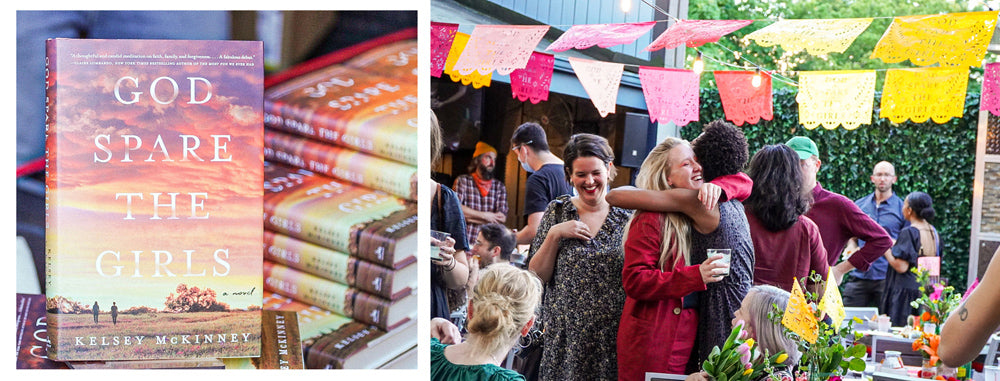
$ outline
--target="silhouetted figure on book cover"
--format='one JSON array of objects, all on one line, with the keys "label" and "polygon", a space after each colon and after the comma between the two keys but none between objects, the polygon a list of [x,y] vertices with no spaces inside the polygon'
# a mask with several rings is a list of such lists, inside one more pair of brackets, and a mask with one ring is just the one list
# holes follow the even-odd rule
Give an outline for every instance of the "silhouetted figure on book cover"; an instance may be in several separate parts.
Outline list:
[{"label": "silhouetted figure on book cover", "polygon": [[100,309],[97,301],[95,301],[92,307],[93,315],[95,324],[96,323],[98,323],[98,318]]},{"label": "silhouetted figure on book cover", "polygon": [[116,306],[116,302],[113,302],[113,303],[110,309],[112,321],[113,321],[113,325],[117,325],[118,307]]}]

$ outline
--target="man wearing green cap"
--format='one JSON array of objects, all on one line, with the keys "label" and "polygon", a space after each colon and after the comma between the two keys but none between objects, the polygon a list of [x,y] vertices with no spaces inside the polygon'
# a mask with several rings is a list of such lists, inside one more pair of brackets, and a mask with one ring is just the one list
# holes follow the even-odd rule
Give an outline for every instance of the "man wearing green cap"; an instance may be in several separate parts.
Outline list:
[{"label": "man wearing green cap", "polygon": [[[804,189],[812,191],[813,202],[806,215],[817,224],[837,283],[841,282],[843,275],[856,268],[866,272],[872,262],[881,257],[885,251],[891,248],[893,243],[886,231],[859,208],[853,201],[842,195],[824,189],[816,178],[821,165],[818,148],[812,140],[806,137],[796,136],[785,143],[798,154],[803,175]],[[846,260],[838,264],[837,262],[847,243],[852,237],[865,241],[865,245]]]}]

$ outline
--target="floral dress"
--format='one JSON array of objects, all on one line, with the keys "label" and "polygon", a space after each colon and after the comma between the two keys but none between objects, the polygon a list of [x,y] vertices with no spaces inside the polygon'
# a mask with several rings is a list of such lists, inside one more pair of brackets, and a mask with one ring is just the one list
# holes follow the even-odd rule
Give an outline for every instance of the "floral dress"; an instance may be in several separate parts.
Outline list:
[{"label": "floral dress", "polygon": [[[612,206],[601,228],[591,240],[565,239],[560,242],[551,280],[546,284],[540,316],[544,331],[543,351],[540,368],[542,380],[617,380],[616,338],[625,298],[622,282],[622,272],[624,260],[622,234],[630,215],[629,210]],[[570,220],[579,220],[578,212],[567,194],[556,198],[548,205],[530,249],[529,258],[534,255],[553,225]]]}]

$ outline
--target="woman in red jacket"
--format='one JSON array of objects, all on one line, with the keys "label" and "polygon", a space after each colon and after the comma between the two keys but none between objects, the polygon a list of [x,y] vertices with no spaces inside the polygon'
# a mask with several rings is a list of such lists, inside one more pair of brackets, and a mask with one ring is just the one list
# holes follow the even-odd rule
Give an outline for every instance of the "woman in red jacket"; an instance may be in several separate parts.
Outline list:
[{"label": "woman in red jacket", "polygon": [[[707,289],[705,284],[720,281],[729,265],[714,262],[719,256],[710,257],[702,264],[690,264],[690,239],[691,219],[682,213],[667,213],[636,211],[625,230],[623,281],[626,299],[619,327],[617,340],[618,372],[620,380],[643,380],[646,372],[683,374],[694,345],[698,322],[697,309],[685,308],[684,297],[693,292]],[[642,164],[636,179],[636,187],[659,191],[674,188],[699,189],[703,184],[701,169],[688,142],[675,138],[668,138],[653,149]]]}]

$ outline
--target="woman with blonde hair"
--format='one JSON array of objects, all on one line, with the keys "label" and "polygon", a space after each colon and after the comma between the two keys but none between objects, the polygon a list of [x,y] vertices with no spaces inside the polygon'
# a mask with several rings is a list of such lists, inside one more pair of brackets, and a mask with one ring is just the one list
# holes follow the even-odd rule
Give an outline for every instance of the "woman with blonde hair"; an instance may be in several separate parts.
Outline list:
[{"label": "woman with blonde hair", "polygon": [[[499,367],[508,352],[521,336],[526,335],[535,321],[535,312],[541,300],[542,284],[539,278],[532,273],[512,266],[503,265],[489,267],[481,271],[479,281],[473,288],[467,311],[467,340],[453,345],[442,343],[454,340],[453,335],[440,335],[435,332],[454,332],[455,330],[440,327],[453,327],[447,320],[438,318],[432,319],[431,380],[524,380],[523,376],[512,370]],[[450,336],[450,340],[441,337]]]},{"label": "woman with blonde hair", "polygon": [[[706,284],[720,281],[726,265],[714,262],[716,257],[710,258],[699,264],[691,264],[691,218],[681,213],[652,212],[637,210],[632,216],[624,231],[624,250],[625,260],[622,275],[626,299],[620,322],[617,339],[618,380],[643,380],[645,372],[683,374],[693,348],[698,325],[698,312],[689,301],[685,307],[683,298],[694,292],[706,290]],[[650,152],[640,167],[635,183],[638,188],[659,191],[676,188],[699,189],[703,183],[701,166],[695,161],[693,151],[686,141],[671,136],[659,144]]]}]

